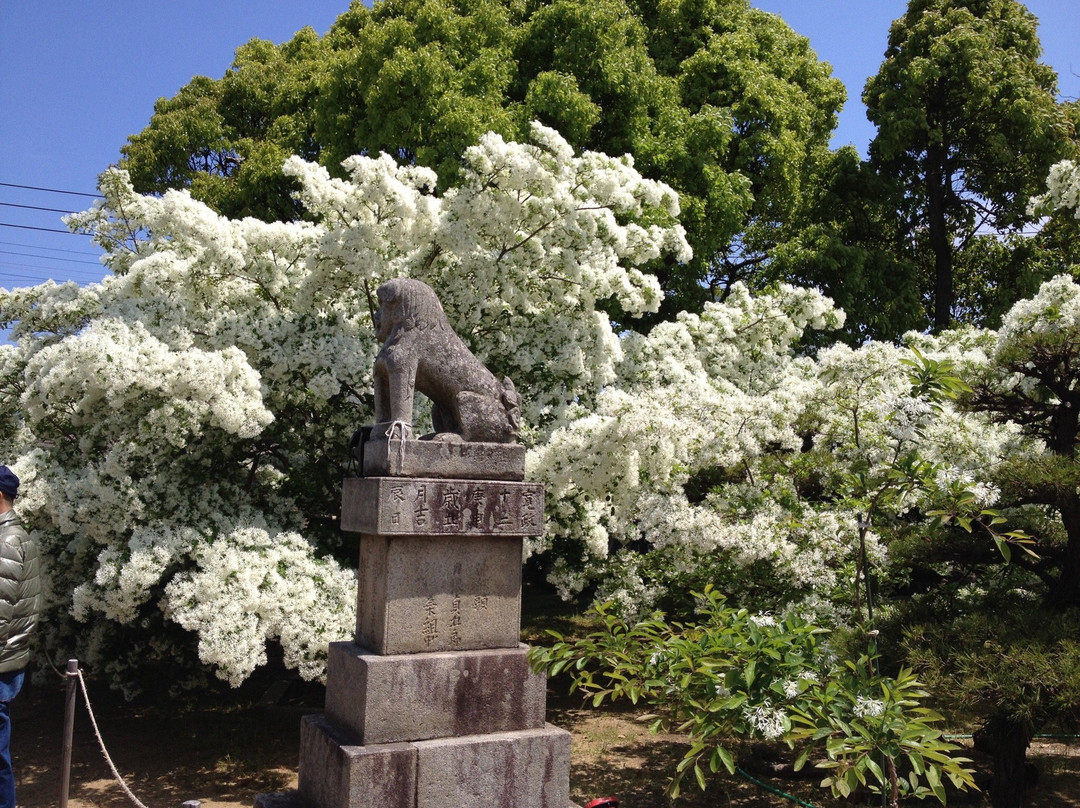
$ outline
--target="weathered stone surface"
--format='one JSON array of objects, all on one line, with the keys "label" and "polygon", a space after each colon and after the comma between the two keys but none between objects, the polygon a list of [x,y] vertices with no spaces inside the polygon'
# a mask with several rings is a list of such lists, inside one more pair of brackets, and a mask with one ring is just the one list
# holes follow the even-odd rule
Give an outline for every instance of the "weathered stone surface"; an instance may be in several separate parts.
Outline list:
[{"label": "weathered stone surface", "polygon": [[525,644],[513,649],[384,656],[378,655],[354,643],[331,643],[329,653],[326,698],[326,717],[355,734],[362,744],[375,744],[541,728],[545,726],[545,677],[530,670]]},{"label": "weathered stone surface", "polygon": [[254,802],[254,808],[311,808],[300,796],[298,791],[294,790],[256,795]]},{"label": "weathered stone surface", "polygon": [[519,806],[523,808],[565,808],[569,803],[570,734],[548,724],[542,729],[417,742],[417,806],[447,808],[490,808],[494,806]]},{"label": "weathered stone surface", "polygon": [[480,443],[476,442],[454,442],[442,440],[391,440],[384,437],[362,443],[358,449],[363,477],[417,477],[523,481],[525,473],[525,448],[518,444]]},{"label": "weathered stone surface", "polygon": [[398,278],[382,284],[376,291],[380,307],[374,316],[377,340],[383,345],[376,358],[374,368],[374,399],[376,422],[411,427],[415,391],[432,400],[432,421],[436,431],[461,435],[467,441],[511,443],[517,440],[521,401],[510,379],[498,380],[472,353],[452,329],[434,291],[424,283],[414,279]]},{"label": "weathered stone surface", "polygon": [[364,535],[360,537],[356,643],[382,655],[517,647],[519,642],[522,538],[516,537],[452,536],[448,537]]},{"label": "weathered stone surface", "polygon": [[416,747],[409,744],[357,745],[353,739],[321,715],[304,716],[301,725],[301,749],[298,790],[301,799],[313,808],[417,808],[415,794],[418,753]]},{"label": "weathered stone surface", "polygon": [[341,529],[348,532],[388,535],[452,536],[456,535],[537,536],[543,533],[544,487],[540,484],[507,481],[495,482],[456,479],[365,477],[343,480]]},{"label": "weathered stone surface", "polygon": [[[313,808],[310,804],[304,801],[295,789],[290,791],[256,795],[253,808]],[[570,803],[568,808],[582,808],[577,803]]]}]

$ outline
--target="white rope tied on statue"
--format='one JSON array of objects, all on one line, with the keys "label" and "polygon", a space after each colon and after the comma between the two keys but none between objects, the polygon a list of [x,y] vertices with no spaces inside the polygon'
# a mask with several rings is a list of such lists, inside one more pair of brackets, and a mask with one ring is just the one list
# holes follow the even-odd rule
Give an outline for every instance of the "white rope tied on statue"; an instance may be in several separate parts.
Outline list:
[{"label": "white rope tied on statue", "polygon": [[100,733],[90,702],[82,671],[80,668],[77,672],[88,714],[101,751],[114,777],[129,800],[138,808],[148,808],[137,799],[127,786],[113,762],[107,750],[103,739]]},{"label": "white rope tied on statue", "polygon": [[390,423],[387,432],[387,464],[389,465],[391,458],[391,447],[396,434],[398,442],[398,448],[399,466],[404,466],[405,456],[405,441],[410,437],[412,428],[411,423],[399,420]]}]

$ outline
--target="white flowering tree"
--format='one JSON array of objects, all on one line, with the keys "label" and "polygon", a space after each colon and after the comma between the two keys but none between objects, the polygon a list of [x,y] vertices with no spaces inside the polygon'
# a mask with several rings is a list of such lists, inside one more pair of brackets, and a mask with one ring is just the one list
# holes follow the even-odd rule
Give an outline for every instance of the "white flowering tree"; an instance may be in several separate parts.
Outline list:
[{"label": "white flowering tree", "polygon": [[[665,291],[641,267],[657,257],[688,258],[674,192],[639,175],[630,159],[574,153],[556,132],[536,125],[533,144],[508,143],[491,134],[464,154],[462,184],[442,191],[433,172],[384,157],[351,157],[344,180],[295,157],[285,164],[313,220],[288,224],[223,218],[182,191],[151,197],[134,194],[122,171],[102,175],[103,204],[71,220],[101,243],[111,275],[98,286],[50,285],[0,292],[0,320],[13,325],[16,344],[0,348],[3,450],[25,482],[21,505],[49,558],[47,646],[60,656],[74,653],[127,679],[132,669],[196,661],[236,685],[264,661],[271,640],[306,677],[320,675],[327,641],[349,636],[354,620],[352,551],[336,530],[338,492],[353,429],[370,421],[373,289],[392,276],[420,277],[436,288],[456,329],[486,363],[522,391],[531,476],[549,486],[548,534],[529,546],[566,595],[587,589],[639,614],[690,586],[713,582],[747,608],[786,608],[825,622],[852,620],[868,608],[881,576],[896,575],[897,538],[923,528],[994,533],[995,470],[1010,453],[1039,451],[1037,442],[1014,424],[956,408],[957,377],[988,365],[999,336],[978,330],[909,337],[907,345],[836,346],[811,354],[802,346],[843,323],[843,314],[816,291],[781,286],[755,297],[738,285],[725,300],[640,333],[630,330],[634,315],[657,310]],[[620,313],[616,329],[604,307]]]},{"label": "white flowering tree", "polygon": [[1074,160],[1063,160],[1052,166],[1047,178],[1047,192],[1030,200],[1028,208],[1029,215],[1045,215],[1059,209],[1073,209],[1076,218],[1080,219],[1080,166]]},{"label": "white flowering tree", "polygon": [[[817,619],[845,621],[872,610],[875,571],[886,566],[886,542],[918,512],[921,526],[962,522],[992,549],[992,536],[1005,553],[1023,536],[999,533],[991,509],[999,495],[989,473],[1022,439],[1016,427],[956,408],[954,397],[966,388],[957,377],[985,364],[994,334],[970,330],[933,337],[911,334],[905,346],[869,342],[857,349],[839,343],[810,357],[800,346],[807,332],[840,326],[844,316],[815,291],[782,286],[754,298],[739,286],[726,301],[656,327],[646,336],[626,335],[617,381],[603,391],[593,405],[571,414],[532,455],[535,473],[549,484],[556,528],[544,541],[563,542],[552,562],[553,579],[568,593],[596,584],[601,599],[613,599],[627,612],[641,614],[658,605],[674,609],[672,598],[711,581],[751,608],[791,606]],[[574,537],[575,554],[566,550],[566,537]]]},{"label": "white flowering tree", "polygon": [[20,509],[41,541],[48,567],[45,645],[55,655],[76,655],[129,681],[132,670],[168,665],[173,682],[187,682],[176,663],[198,661],[235,686],[265,660],[268,640],[282,644],[286,662],[310,678],[321,673],[327,641],[349,636],[354,622],[354,575],[333,523],[350,434],[370,419],[371,367],[376,348],[370,323],[372,292],[381,281],[406,274],[435,286],[456,329],[491,367],[514,378],[525,399],[526,439],[539,444],[569,408],[586,406],[616,379],[623,348],[599,303],[608,300],[629,316],[657,309],[662,290],[639,266],[662,255],[689,258],[674,192],[637,174],[631,159],[574,153],[556,132],[536,125],[533,145],[511,144],[492,134],[464,154],[463,182],[438,194],[431,170],[398,165],[387,156],[351,158],[345,180],[294,157],[286,165],[314,222],[288,224],[223,218],[182,191],[151,197],[134,194],[124,172],[106,171],[100,184],[106,201],[69,222],[102,245],[110,277],[85,289],[56,284],[0,292],[0,321],[12,326],[15,343],[0,350],[0,397],[6,425],[3,450],[23,480]]},{"label": "white flowering tree", "polygon": [[[775,680],[762,673],[771,665],[806,664],[781,652],[741,665],[739,654],[756,645],[753,632],[703,663],[715,640],[710,628],[682,622],[672,631],[656,616],[632,627],[604,606],[605,631],[537,653],[537,660],[555,671],[572,670],[575,684],[599,700],[623,696],[668,704],[695,742],[676,772],[734,767],[722,744],[733,735],[798,742],[827,739],[831,773],[824,783],[841,792],[871,778],[860,768],[878,741],[895,757],[898,738],[938,737],[913,707],[925,693],[914,678],[933,686],[940,703],[982,720],[975,744],[994,757],[993,804],[1012,807],[1023,793],[1025,751],[1035,731],[1076,718],[1079,556],[1077,478],[1080,284],[1062,275],[1010,309],[999,332],[961,329],[934,336],[909,334],[904,345],[834,346],[804,357],[793,350],[802,324],[829,324],[828,306],[800,321],[792,300],[814,300],[810,293],[786,289],[707,311],[701,319],[735,323],[722,340],[697,340],[694,317],[627,340],[627,348],[666,340],[662,362],[650,363],[648,350],[626,351],[622,390],[604,391],[595,410],[560,428],[537,454],[557,458],[564,502],[575,506],[588,545],[599,558],[622,542],[599,590],[625,612],[670,599],[669,583],[719,585],[741,608],[736,620],[760,627],[811,615],[831,626],[872,618],[869,635],[857,629],[836,634],[855,678],[838,686],[816,666],[825,690],[784,670]],[[892,798],[922,790],[944,798],[941,771],[908,782],[889,760],[872,772]],[[912,665],[893,682],[866,683],[881,674],[872,658],[878,632],[892,659]],[[585,584],[604,563],[565,565],[569,586]],[[790,341],[746,337],[769,322],[794,335]],[[738,676],[752,670],[757,694]],[[579,470],[568,460],[574,455],[588,460]],[[745,611],[778,608],[777,616]],[[739,409],[744,395],[759,397]],[[786,653],[797,646],[785,636]]]}]

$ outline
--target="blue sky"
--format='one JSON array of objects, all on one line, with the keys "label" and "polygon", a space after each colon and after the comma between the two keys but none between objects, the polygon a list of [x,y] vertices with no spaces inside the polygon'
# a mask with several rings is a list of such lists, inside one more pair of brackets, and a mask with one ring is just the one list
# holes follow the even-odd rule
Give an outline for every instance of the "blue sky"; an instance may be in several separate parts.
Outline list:
[{"label": "blue sky", "polygon": [[[128,135],[145,127],[157,98],[172,96],[195,75],[220,77],[230,65],[235,48],[254,36],[281,43],[306,24],[322,34],[348,5],[348,0],[185,0],[179,3],[162,0],[36,0],[21,2],[0,0],[0,288],[26,285],[48,279],[90,282],[103,275],[93,245],[84,237],[64,233],[59,213],[16,206],[70,210],[87,208],[91,197],[9,187],[15,185],[93,194],[98,173],[117,160]],[[849,97],[833,145],[855,144],[863,154],[873,132],[859,100],[863,83],[880,66],[891,21],[904,13],[907,0],[752,0],[756,6],[780,15],[813,46],[848,88]],[[1031,0],[1026,4],[1041,21],[1040,34],[1047,62],[1057,69],[1063,98],[1080,98],[1080,57],[1076,0]]]}]

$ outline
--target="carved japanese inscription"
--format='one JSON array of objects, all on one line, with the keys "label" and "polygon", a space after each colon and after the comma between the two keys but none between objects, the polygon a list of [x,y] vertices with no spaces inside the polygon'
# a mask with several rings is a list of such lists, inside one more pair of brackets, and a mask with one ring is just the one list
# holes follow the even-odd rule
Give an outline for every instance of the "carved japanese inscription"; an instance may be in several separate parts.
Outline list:
[{"label": "carved japanese inscription", "polygon": [[512,482],[493,482],[420,478],[350,478],[345,480],[343,495],[342,527],[344,531],[388,535],[483,535],[536,536],[543,532],[543,486],[539,484]]}]

